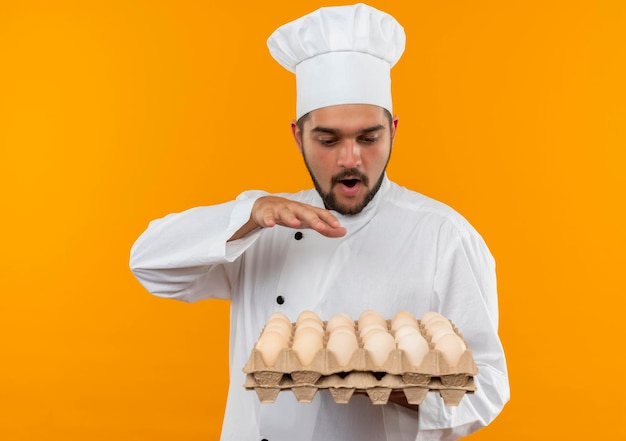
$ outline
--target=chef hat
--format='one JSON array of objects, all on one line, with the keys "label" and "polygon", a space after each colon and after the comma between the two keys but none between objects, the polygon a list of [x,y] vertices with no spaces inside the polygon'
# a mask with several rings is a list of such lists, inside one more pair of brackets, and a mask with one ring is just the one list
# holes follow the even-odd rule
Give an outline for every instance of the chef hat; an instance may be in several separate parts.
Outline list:
[{"label": "chef hat", "polygon": [[297,101],[296,112],[297,119],[314,109],[341,104],[371,104],[380,106],[392,112],[390,69],[394,66],[404,52],[405,36],[402,26],[390,15],[364,4],[322,8],[278,28],[269,38],[267,43],[271,54],[283,67],[296,74]]}]

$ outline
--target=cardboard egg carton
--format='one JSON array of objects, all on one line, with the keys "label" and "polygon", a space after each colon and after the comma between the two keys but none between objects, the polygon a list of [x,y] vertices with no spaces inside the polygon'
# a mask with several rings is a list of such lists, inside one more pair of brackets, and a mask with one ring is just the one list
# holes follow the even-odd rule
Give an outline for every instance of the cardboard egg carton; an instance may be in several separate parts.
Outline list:
[{"label": "cardboard egg carton", "polygon": [[[360,347],[354,352],[347,366],[340,366],[333,353],[326,348],[328,336],[324,337],[324,348],[318,351],[309,365],[302,365],[291,347],[281,350],[273,366],[266,366],[258,349],[253,349],[243,371],[247,375],[244,387],[248,389],[254,389],[262,403],[274,402],[280,391],[291,390],[299,402],[310,402],[319,389],[328,389],[336,403],[347,403],[355,392],[368,394],[373,404],[386,404],[392,392],[403,392],[409,404],[420,405],[429,391],[438,392],[446,405],[456,406],[466,393],[475,392],[474,376],[478,373],[470,350],[466,349],[455,366],[449,366],[444,356],[429,343],[430,349],[419,366],[412,366],[402,350],[394,348],[382,365],[376,365],[359,338]],[[419,329],[424,333],[423,326]],[[455,328],[455,332],[462,337]]]}]

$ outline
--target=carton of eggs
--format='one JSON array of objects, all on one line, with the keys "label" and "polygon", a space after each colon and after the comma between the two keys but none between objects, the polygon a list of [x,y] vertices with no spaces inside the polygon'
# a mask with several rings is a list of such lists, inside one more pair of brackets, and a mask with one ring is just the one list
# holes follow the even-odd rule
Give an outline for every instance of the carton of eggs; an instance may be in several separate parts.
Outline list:
[{"label": "carton of eggs", "polygon": [[337,403],[347,403],[354,391],[366,392],[374,404],[385,404],[393,390],[403,391],[409,403],[419,405],[429,391],[437,391],[448,405],[456,405],[466,393],[472,393],[475,389],[473,378],[477,372],[471,353],[463,339],[451,322],[436,312],[426,312],[419,320],[409,311],[400,311],[387,320],[374,310],[365,310],[356,320],[344,313],[337,313],[324,322],[314,311],[302,311],[293,323],[283,313],[274,313],[268,319],[243,370],[247,375],[245,387],[256,391],[261,402],[273,402],[280,390],[292,390],[299,402],[310,402],[318,389],[328,389]]}]

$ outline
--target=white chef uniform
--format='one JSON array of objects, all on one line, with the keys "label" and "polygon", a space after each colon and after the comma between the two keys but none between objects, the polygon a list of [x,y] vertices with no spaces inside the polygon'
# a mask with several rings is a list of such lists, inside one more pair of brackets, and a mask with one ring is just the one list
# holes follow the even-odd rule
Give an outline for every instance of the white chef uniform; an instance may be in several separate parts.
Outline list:
[{"label": "white chef uniform", "polygon": [[[358,216],[344,216],[334,213],[348,232],[342,238],[327,238],[311,230],[296,230],[280,227],[260,229],[239,240],[226,242],[248,220],[253,202],[264,193],[254,191],[243,193],[237,200],[215,206],[195,208],[154,221],[133,246],[130,263],[135,276],[153,294],[192,302],[211,297],[231,300],[230,365],[230,383],[221,441],[273,441],[452,440],[466,435],[492,422],[509,398],[509,386],[504,353],[497,334],[498,314],[494,261],[482,239],[466,220],[446,205],[396,185],[385,177],[380,191]],[[324,320],[341,311],[357,318],[364,309],[374,309],[389,319],[400,310],[407,310],[419,317],[426,311],[438,311],[456,324],[472,350],[479,372],[476,378],[477,392],[465,396],[457,407],[445,406],[437,393],[431,391],[417,412],[392,404],[376,406],[365,396],[353,396],[348,404],[336,404],[327,392],[318,392],[312,404],[298,403],[291,392],[281,392],[274,404],[260,404],[255,392],[244,389],[245,374],[241,371],[265,322],[272,312],[281,311],[293,321],[302,310],[313,310]],[[324,203],[314,189],[282,196],[319,207]]]}]

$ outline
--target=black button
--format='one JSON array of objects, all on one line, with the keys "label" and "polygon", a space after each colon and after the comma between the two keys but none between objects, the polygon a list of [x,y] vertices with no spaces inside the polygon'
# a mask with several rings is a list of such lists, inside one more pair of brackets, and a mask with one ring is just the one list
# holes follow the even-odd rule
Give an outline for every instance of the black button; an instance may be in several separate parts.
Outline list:
[{"label": "black button", "polygon": [[264,438],[265,439],[260,440],[263,441],[268,441],[268,440]]},{"label": "black button", "polygon": [[297,240],[301,240],[303,237],[303,233],[298,231],[298,232],[295,233],[294,238]]},{"label": "black button", "polygon": [[276,299],[276,302],[280,305],[284,304],[285,300],[283,296],[279,295]]}]

